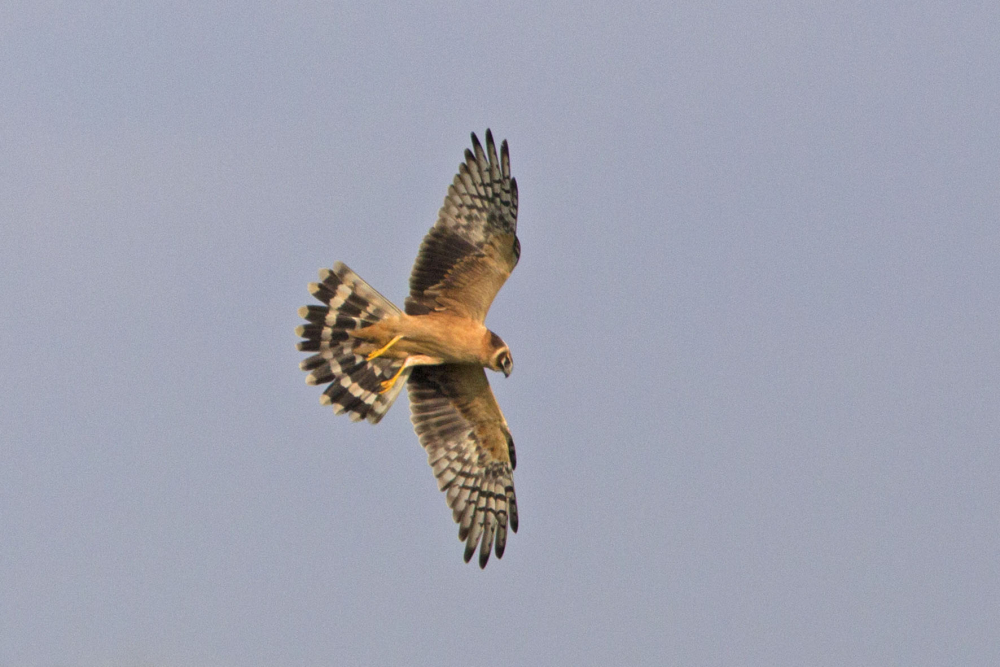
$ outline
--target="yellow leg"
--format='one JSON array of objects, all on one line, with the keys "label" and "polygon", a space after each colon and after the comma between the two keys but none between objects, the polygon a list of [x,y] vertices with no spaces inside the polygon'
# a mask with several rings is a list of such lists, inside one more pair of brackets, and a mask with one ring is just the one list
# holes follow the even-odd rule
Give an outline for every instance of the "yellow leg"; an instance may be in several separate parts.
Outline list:
[{"label": "yellow leg", "polygon": [[380,356],[390,349],[393,345],[403,338],[403,335],[397,335],[389,341],[386,345],[379,349],[371,353],[367,356],[367,360],[372,360]]},{"label": "yellow leg", "polygon": [[391,379],[382,382],[381,387],[379,391],[380,394],[385,394],[391,390],[395,383],[402,373],[408,366],[408,365],[404,363]]}]

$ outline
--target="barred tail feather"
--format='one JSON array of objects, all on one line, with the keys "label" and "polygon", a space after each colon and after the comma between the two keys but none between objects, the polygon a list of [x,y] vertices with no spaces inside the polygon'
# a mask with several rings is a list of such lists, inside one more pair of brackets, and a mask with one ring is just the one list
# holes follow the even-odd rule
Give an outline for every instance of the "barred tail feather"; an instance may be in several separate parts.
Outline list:
[{"label": "barred tail feather", "polygon": [[403,362],[380,356],[370,361],[364,355],[355,353],[362,341],[350,337],[349,331],[369,326],[387,317],[397,315],[402,311],[371,287],[343,263],[337,261],[331,269],[320,269],[320,282],[309,284],[309,292],[324,304],[299,307],[298,314],[308,322],[296,328],[296,334],[304,339],[297,344],[299,351],[315,353],[300,363],[300,369],[309,372],[305,382],[312,385],[330,384],[320,397],[321,404],[332,406],[335,414],[347,413],[352,422],[365,419],[374,424],[382,418],[405,385],[411,369],[406,369],[388,393],[378,394],[382,381],[392,378]]}]

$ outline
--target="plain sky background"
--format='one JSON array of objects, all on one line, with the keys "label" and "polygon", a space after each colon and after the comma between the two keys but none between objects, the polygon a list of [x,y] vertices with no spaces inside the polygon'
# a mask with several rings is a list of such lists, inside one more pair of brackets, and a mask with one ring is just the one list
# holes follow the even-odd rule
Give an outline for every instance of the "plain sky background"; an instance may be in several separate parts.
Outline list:
[{"label": "plain sky background", "polygon": [[[0,13],[0,665],[974,665],[1000,665],[1000,7],[996,2],[697,2],[656,3],[298,3],[12,2]],[[470,140],[488,127],[508,141],[520,193],[521,261],[487,319],[513,350],[515,373],[490,378],[517,442],[520,530],[484,571],[462,562],[457,532],[410,424],[405,395],[377,427],[334,416],[297,368],[294,328],[317,270],[341,259],[395,302],[402,303],[412,262]]]}]

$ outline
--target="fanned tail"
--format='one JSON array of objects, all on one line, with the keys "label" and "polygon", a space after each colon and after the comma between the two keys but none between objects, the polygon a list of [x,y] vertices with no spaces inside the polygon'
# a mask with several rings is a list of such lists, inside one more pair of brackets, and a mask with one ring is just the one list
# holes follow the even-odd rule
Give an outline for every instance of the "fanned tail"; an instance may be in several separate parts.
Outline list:
[{"label": "fanned tail", "polygon": [[383,417],[405,385],[411,369],[407,368],[386,394],[379,393],[382,381],[392,378],[404,362],[383,356],[370,360],[354,351],[363,342],[350,336],[347,332],[371,325],[387,317],[400,314],[400,310],[340,261],[331,269],[320,269],[320,282],[309,284],[309,292],[325,305],[302,306],[297,313],[308,322],[296,328],[296,334],[304,339],[297,344],[299,351],[316,353],[300,362],[300,369],[309,372],[305,382],[312,385],[329,384],[320,398],[321,404],[332,405],[335,414],[347,413],[352,422],[365,419],[374,424]]}]

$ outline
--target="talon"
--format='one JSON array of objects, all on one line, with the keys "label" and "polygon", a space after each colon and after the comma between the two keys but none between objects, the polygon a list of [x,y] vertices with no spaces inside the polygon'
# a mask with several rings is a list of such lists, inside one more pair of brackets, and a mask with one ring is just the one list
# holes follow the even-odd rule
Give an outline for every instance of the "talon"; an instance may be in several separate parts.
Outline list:
[{"label": "talon", "polygon": [[368,355],[366,359],[370,361],[380,356],[390,349],[396,343],[403,338],[403,335],[398,335],[393,338],[384,346],[373,352]]},{"label": "talon", "polygon": [[380,394],[384,394],[390,391],[399,377],[407,366],[404,363],[391,379],[381,382],[381,387],[378,393]]}]

